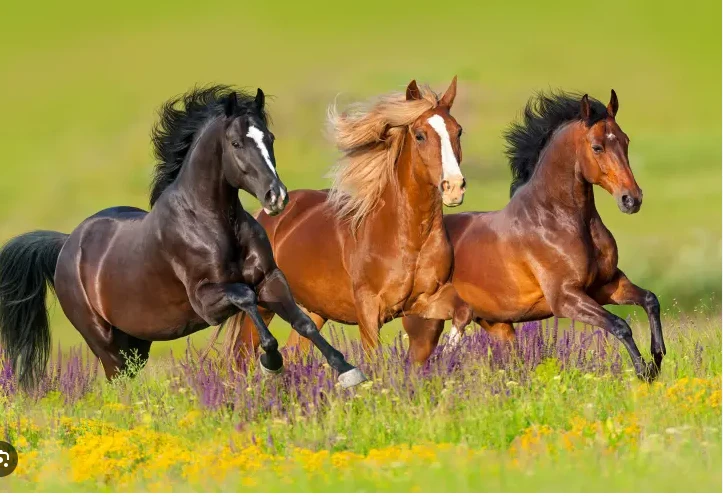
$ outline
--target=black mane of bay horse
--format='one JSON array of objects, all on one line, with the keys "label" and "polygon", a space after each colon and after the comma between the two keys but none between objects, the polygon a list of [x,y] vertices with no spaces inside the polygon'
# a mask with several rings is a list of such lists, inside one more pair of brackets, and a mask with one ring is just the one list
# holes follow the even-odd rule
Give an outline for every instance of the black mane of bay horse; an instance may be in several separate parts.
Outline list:
[{"label": "black mane of bay horse", "polygon": [[272,135],[268,129],[264,94],[260,88],[254,97],[221,85],[192,91],[163,105],[159,122],[152,134],[158,162],[152,188],[150,213],[134,207],[107,208],[85,220],[70,235],[42,230],[15,237],[0,250],[0,341],[24,389],[32,388],[45,371],[50,349],[49,325],[45,302],[47,284],[55,289],[61,308],[101,361],[109,379],[128,367],[128,357],[135,351],[145,364],[152,342],[184,337],[210,325],[218,325],[241,310],[253,320],[262,335],[261,368],[276,373],[284,367],[278,345],[258,314],[257,303],[281,315],[320,349],[332,368],[339,372],[342,386],[359,384],[365,377],[320,335],[313,322],[296,306],[285,278],[276,265],[264,230],[243,208],[237,195],[240,188],[255,196],[271,215],[284,209],[288,196],[276,172]]}]

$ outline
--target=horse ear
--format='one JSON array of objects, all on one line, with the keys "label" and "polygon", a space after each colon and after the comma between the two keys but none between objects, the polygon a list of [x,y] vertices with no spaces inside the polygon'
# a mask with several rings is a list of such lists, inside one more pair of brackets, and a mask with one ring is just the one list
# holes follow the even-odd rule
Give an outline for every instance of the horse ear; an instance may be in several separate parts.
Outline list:
[{"label": "horse ear", "polygon": [[421,94],[416,82],[416,80],[412,80],[408,85],[406,91],[406,100],[408,101],[417,100],[421,99]]},{"label": "horse ear", "polygon": [[234,116],[236,111],[238,102],[237,101],[237,93],[232,91],[229,95],[225,105],[225,113],[226,117],[230,117]]},{"label": "horse ear", "polygon": [[581,119],[587,122],[589,120],[591,113],[590,102],[589,104],[588,94],[585,94],[582,98],[580,104],[580,111]]},{"label": "horse ear", "polygon": [[449,87],[439,102],[440,106],[444,106],[450,109],[452,105],[456,96],[457,86],[457,76],[455,75]]},{"label": "horse ear", "polygon": [[257,93],[255,99],[255,105],[258,111],[262,111],[264,109],[265,103],[265,95],[261,88],[257,88]]},{"label": "horse ear", "polygon": [[616,116],[619,106],[618,99],[614,89],[611,89],[611,96],[609,104],[607,106],[607,111],[608,115],[614,118]]}]

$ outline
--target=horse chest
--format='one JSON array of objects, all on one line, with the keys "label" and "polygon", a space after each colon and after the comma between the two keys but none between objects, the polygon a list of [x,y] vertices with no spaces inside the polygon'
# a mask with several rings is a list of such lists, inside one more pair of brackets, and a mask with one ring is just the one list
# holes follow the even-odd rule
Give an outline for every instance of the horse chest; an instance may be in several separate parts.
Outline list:
[{"label": "horse chest", "polygon": [[434,294],[443,284],[447,282],[451,274],[453,250],[450,244],[445,240],[441,242],[428,243],[415,253],[410,255],[406,264],[402,267],[403,273],[400,277],[399,287],[396,292],[396,305],[407,308],[415,302],[422,296]]}]

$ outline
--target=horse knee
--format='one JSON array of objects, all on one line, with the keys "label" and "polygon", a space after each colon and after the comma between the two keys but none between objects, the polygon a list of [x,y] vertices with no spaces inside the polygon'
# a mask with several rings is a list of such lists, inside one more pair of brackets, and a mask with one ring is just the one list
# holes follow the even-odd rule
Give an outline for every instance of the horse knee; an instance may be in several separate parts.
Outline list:
[{"label": "horse knee", "polygon": [[630,327],[623,319],[617,318],[613,321],[611,332],[614,336],[620,340],[631,339],[633,335]]},{"label": "horse knee", "polygon": [[644,295],[643,302],[643,306],[647,311],[652,313],[659,316],[660,310],[660,304],[658,299],[656,295],[650,291],[646,291]]}]

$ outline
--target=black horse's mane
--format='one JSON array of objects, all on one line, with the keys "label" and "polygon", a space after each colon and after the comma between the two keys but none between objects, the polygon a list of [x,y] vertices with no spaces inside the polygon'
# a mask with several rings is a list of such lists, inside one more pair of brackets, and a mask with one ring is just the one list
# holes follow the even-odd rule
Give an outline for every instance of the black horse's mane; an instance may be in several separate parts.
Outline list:
[{"label": "black horse's mane", "polygon": [[195,133],[209,120],[224,113],[226,104],[232,93],[236,93],[238,103],[235,109],[237,116],[253,113],[266,123],[268,118],[264,110],[258,110],[254,103],[254,96],[225,85],[215,85],[202,88],[195,88],[184,94],[169,100],[159,109],[159,119],[152,129],[152,140],[156,162],[151,188],[150,206],[153,206],[160,196],[177,177],[194,140]]},{"label": "black horse's mane", "polygon": [[[509,159],[513,179],[510,188],[510,197],[521,186],[528,182],[535,170],[540,154],[556,129],[566,122],[581,119],[581,104],[582,95],[559,91],[550,93],[539,92],[527,102],[521,119],[511,125],[504,135],[507,145],[505,152]],[[588,98],[590,105],[590,117],[587,124],[589,126],[607,117],[606,106],[592,98]]]}]

